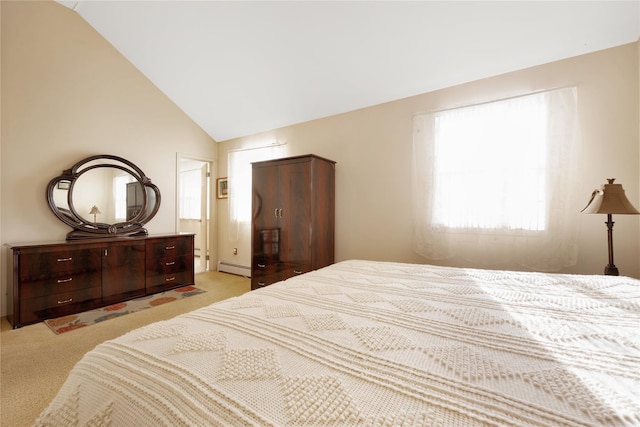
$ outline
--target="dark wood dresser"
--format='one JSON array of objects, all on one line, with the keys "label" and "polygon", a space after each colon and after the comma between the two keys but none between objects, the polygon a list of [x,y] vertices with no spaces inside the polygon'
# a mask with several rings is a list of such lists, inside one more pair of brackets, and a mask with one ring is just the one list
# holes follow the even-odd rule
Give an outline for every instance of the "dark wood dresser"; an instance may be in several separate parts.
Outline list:
[{"label": "dark wood dresser", "polygon": [[9,276],[8,319],[14,328],[48,319],[71,314],[186,285],[194,284],[194,234],[171,234],[166,235],[96,239],[34,244],[7,244],[9,260],[7,264]]},{"label": "dark wood dresser", "polygon": [[255,289],[269,285],[278,281],[332,264],[334,259],[335,162],[313,155],[306,155],[253,163],[252,174],[253,193],[252,244],[252,271],[251,288]]}]

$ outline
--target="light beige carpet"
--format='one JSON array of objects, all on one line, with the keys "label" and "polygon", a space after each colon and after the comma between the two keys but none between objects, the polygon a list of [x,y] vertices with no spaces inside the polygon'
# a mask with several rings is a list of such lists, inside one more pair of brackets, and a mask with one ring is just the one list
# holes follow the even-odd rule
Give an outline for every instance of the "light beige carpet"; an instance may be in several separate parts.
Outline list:
[{"label": "light beige carpet", "polygon": [[1,319],[0,346],[0,394],[1,398],[0,411],[0,426],[14,427],[31,426],[55,395],[71,369],[85,353],[104,341],[112,339],[136,328],[161,320],[165,320],[224,299],[242,294],[250,290],[250,279],[225,273],[209,272],[196,275],[196,285],[208,292],[177,301],[83,328],[60,335],[55,335],[43,322],[13,330],[5,317]]}]

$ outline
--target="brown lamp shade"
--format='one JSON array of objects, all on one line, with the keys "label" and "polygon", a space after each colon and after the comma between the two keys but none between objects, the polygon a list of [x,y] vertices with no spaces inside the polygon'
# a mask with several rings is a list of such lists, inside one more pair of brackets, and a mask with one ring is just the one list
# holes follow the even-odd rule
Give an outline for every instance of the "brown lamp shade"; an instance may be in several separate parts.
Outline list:
[{"label": "brown lamp shade", "polygon": [[614,179],[608,179],[608,184],[605,184],[601,189],[593,191],[591,199],[585,208],[580,212],[591,214],[640,214],[640,213],[629,201],[621,184],[614,184]]}]

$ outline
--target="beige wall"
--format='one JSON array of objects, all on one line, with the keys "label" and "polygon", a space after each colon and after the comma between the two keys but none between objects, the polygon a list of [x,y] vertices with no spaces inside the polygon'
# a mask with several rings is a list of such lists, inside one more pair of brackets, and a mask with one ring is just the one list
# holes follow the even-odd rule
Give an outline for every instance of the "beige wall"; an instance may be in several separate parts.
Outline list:
[{"label": "beige wall", "polygon": [[[586,203],[593,189],[605,183],[607,178],[614,178],[623,185],[630,200],[635,206],[640,207],[638,100],[639,92],[638,47],[636,43],[520,71],[335,116],[283,128],[253,136],[219,142],[220,175],[226,174],[225,160],[228,151],[264,141],[286,141],[289,155],[314,153],[337,161],[336,216],[336,257],[338,261],[353,258],[425,263],[431,261],[414,253],[411,244],[412,234],[410,182],[411,178],[412,116],[417,113],[442,109],[549,88],[576,85],[579,92],[580,146],[573,159],[580,164],[580,175],[575,187]],[[580,226],[579,263],[563,272],[602,274],[607,259],[605,216],[580,214],[583,204],[574,207],[575,219]],[[639,250],[640,216],[619,216],[614,216],[615,262],[622,274],[639,277]],[[249,226],[244,229],[245,234],[239,242],[228,241],[224,220],[219,225],[219,258],[250,265]],[[227,201],[218,202],[220,215],[225,215]],[[450,260],[447,264],[465,266],[469,264],[459,260]],[[520,269],[518,265],[501,265],[492,267]],[[233,256],[231,252],[233,247],[239,247],[239,255]]]},{"label": "beige wall", "polygon": [[[79,16],[75,12],[52,1],[36,2],[1,1],[2,28],[2,132],[0,237],[2,243],[63,240],[70,229],[49,211],[45,195],[48,181],[83,158],[94,154],[110,154],[123,157],[138,165],[161,190],[162,200],[160,211],[147,227],[151,234],[176,231],[176,153],[205,158],[216,158],[216,143]],[[2,247],[2,314],[5,315],[6,279],[6,250]]]},{"label": "beige wall", "polygon": [[[575,156],[582,172],[576,186],[586,202],[591,191],[611,176],[624,185],[630,200],[640,208],[639,47],[637,43],[389,103],[217,144],[187,117],[73,11],[53,2],[21,2],[0,1],[2,51],[2,125],[0,186],[0,243],[63,240],[69,229],[48,210],[44,191],[49,180],[85,156],[103,153],[122,156],[138,164],[162,191],[162,209],[148,226],[150,233],[174,232],[176,228],[176,153],[202,158],[219,159],[217,176],[226,176],[227,151],[274,140],[285,141],[289,155],[314,153],[337,161],[336,260],[355,258],[429,263],[411,250],[410,170],[413,114],[551,87],[578,85],[581,120],[581,145]],[[605,217],[578,214],[583,205],[574,207],[580,228],[580,262],[565,272],[601,274],[607,259]],[[614,234],[616,263],[622,273],[640,278],[640,216],[617,216]],[[243,227],[240,241],[229,241],[227,226],[227,199],[216,200],[220,259],[249,265],[250,227]],[[2,271],[1,308],[5,315],[6,275],[6,250],[2,248]],[[450,260],[449,265],[467,265],[459,260]],[[235,246],[240,254],[231,255]]]}]

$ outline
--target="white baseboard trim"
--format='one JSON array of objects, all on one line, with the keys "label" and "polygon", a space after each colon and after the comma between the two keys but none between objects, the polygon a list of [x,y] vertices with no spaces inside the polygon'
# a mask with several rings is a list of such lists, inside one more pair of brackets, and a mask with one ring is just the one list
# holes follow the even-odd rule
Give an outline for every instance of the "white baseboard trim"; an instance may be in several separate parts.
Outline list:
[{"label": "white baseboard trim", "polygon": [[224,272],[243,276],[247,277],[251,277],[251,268],[248,266],[230,263],[225,261],[219,261],[217,271],[220,272]]}]

